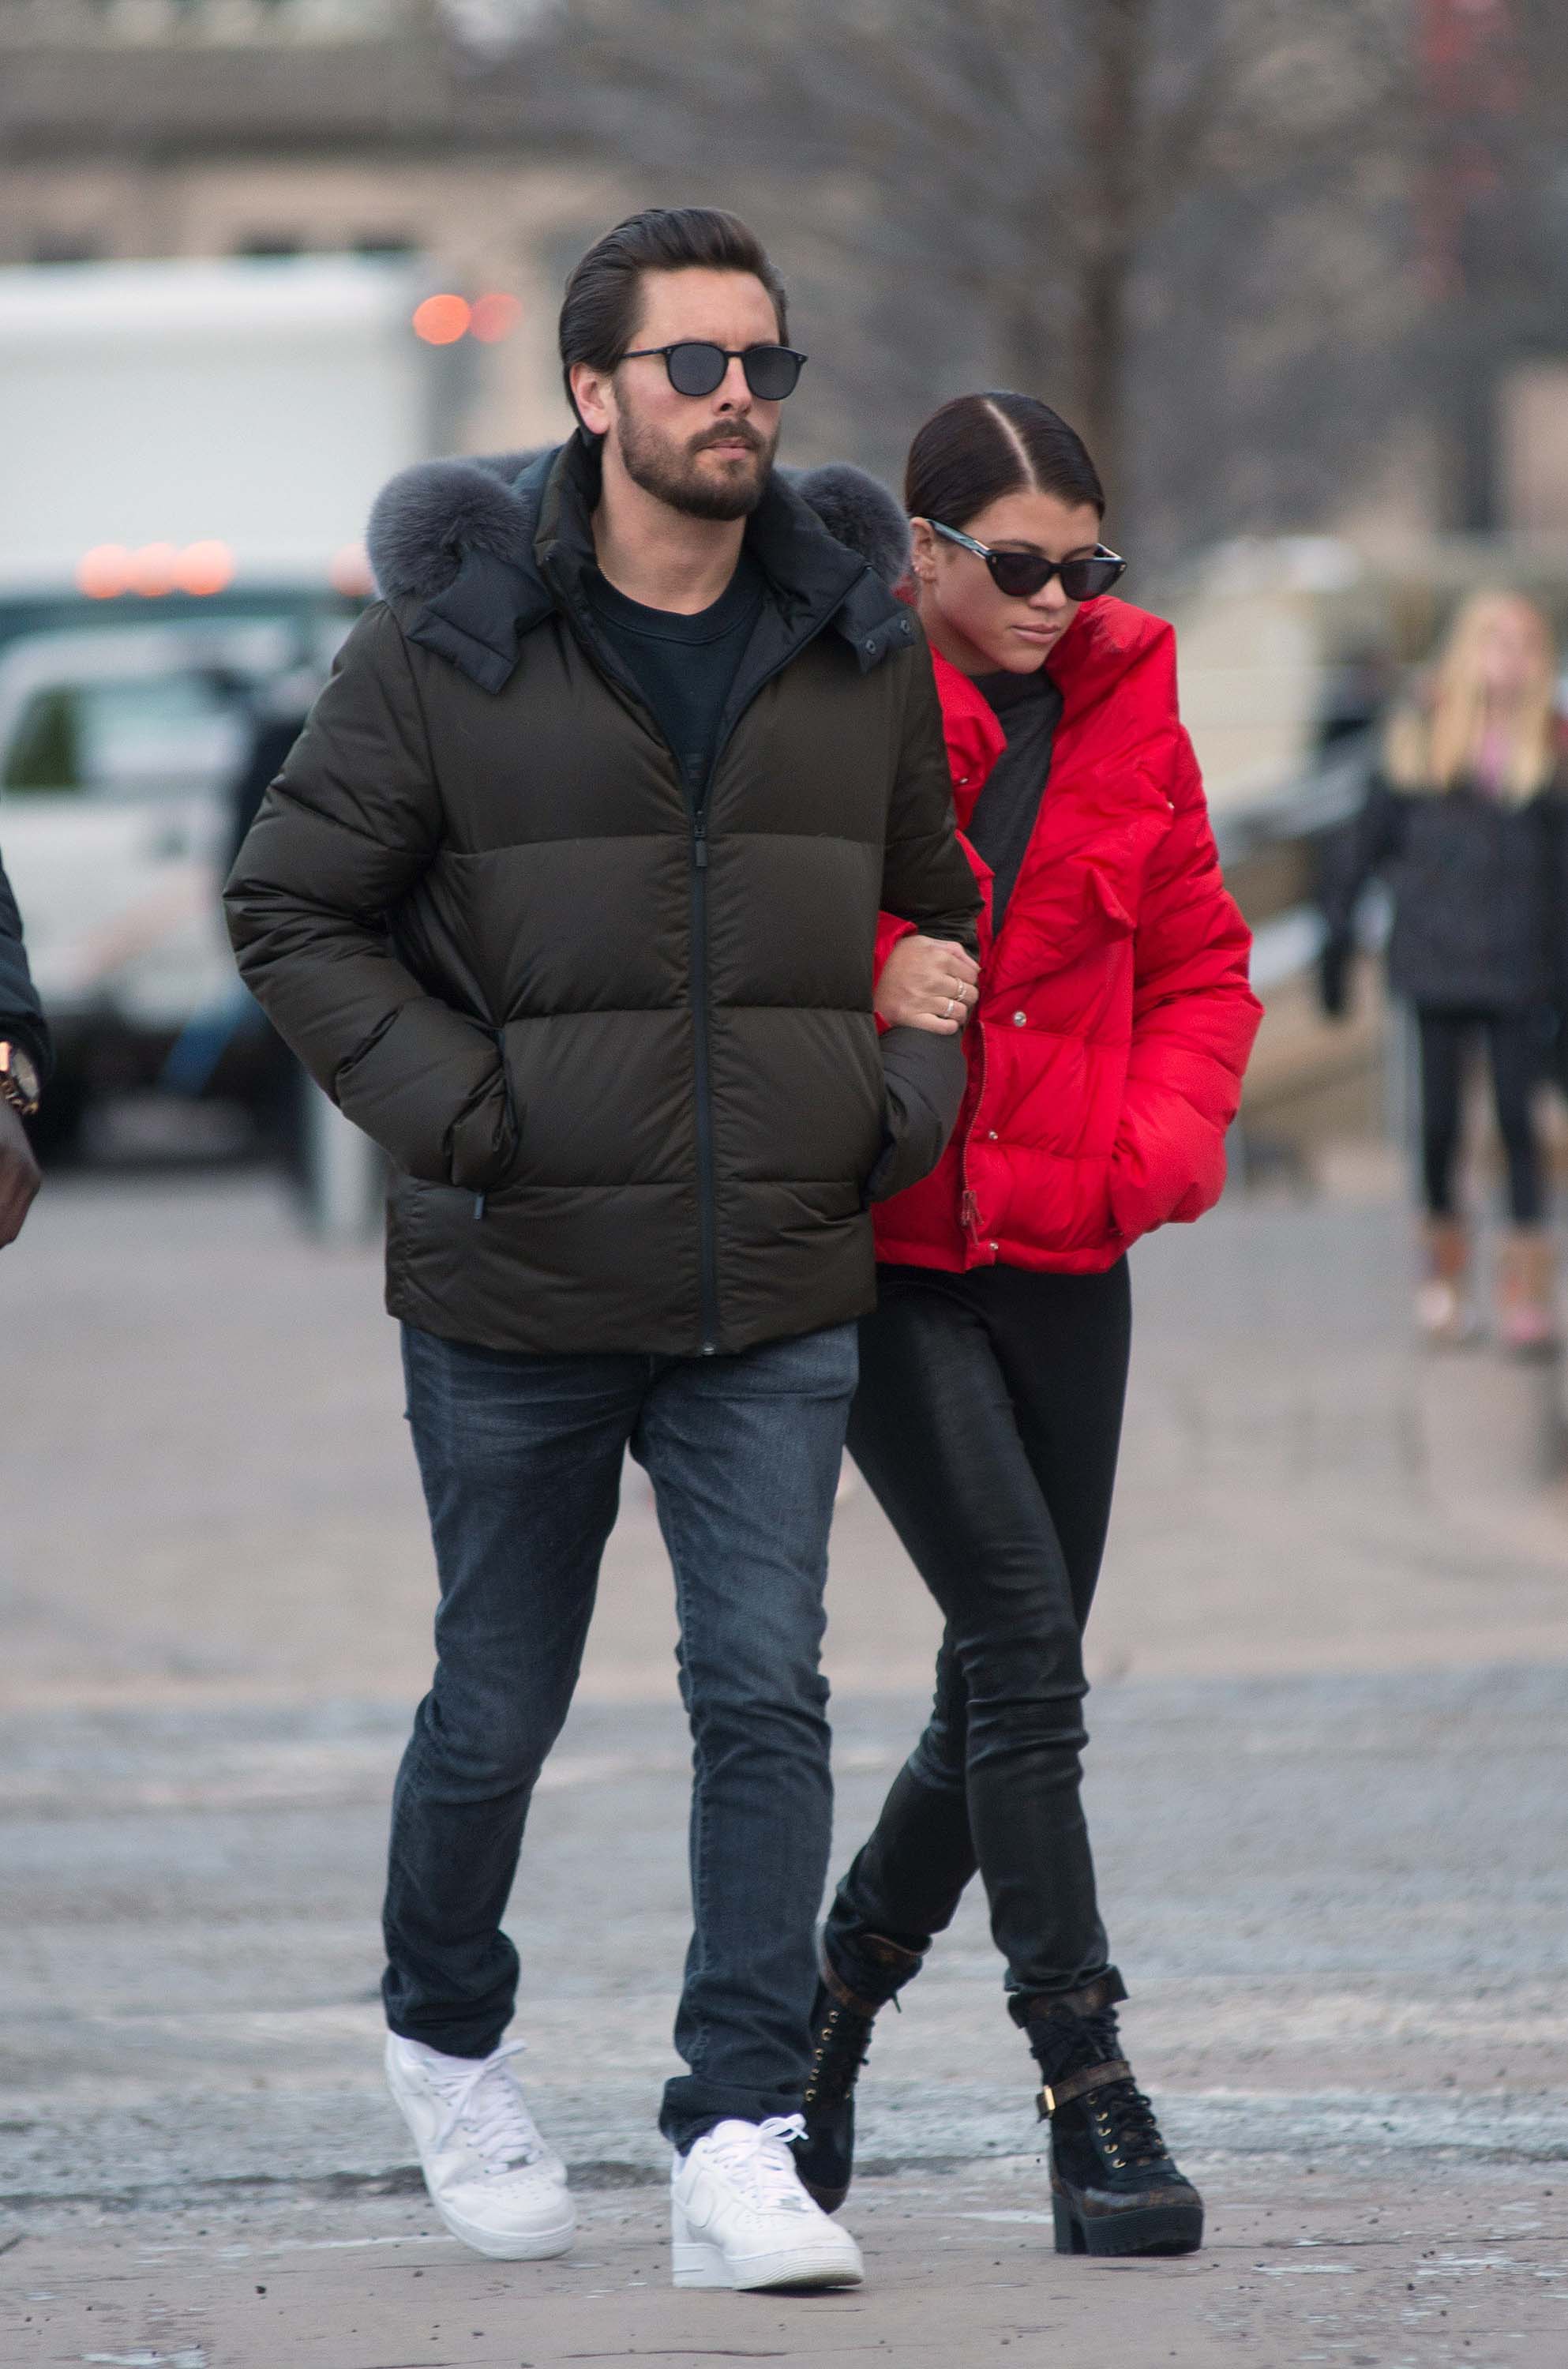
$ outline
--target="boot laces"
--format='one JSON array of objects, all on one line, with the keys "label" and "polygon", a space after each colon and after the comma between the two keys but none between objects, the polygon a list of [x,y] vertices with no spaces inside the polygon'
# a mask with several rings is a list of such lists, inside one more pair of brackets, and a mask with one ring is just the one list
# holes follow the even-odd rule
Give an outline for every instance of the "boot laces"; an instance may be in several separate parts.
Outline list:
[{"label": "boot laces", "polygon": [[454,2077],[432,2068],[428,2077],[446,2103],[449,2111],[435,2143],[443,2147],[461,2125],[489,2176],[501,2176],[541,2161],[546,2150],[523,2097],[507,2066],[507,2061],[525,2051],[523,2041],[506,2042],[486,2057],[475,2061],[472,2072]]},{"label": "boot laces", "polygon": [[1163,2158],[1166,2149],[1150,2100],[1132,2081],[1124,2078],[1085,2094],[1084,2104],[1091,2112],[1114,2159],[1128,2167],[1145,2167]]},{"label": "boot laces", "polygon": [[803,2115],[766,2118],[760,2125],[727,2121],[707,2135],[711,2159],[725,2178],[743,2192],[751,2204],[763,2210],[797,2209],[808,2202],[800,2185],[792,2148],[807,2135]]},{"label": "boot laces", "polygon": [[[1119,2078],[1085,2093],[1082,2105],[1091,2112],[1114,2160],[1128,2167],[1142,2167],[1164,2158],[1167,2150],[1150,2101],[1130,2078]],[[1078,2066],[1086,2067],[1121,2058],[1121,2044],[1116,2010],[1113,2007],[1080,2020],[1073,2055]]]},{"label": "boot laces", "polygon": [[848,2096],[868,2057],[873,2031],[873,2020],[837,2005],[830,2008],[820,2028],[806,2092],[808,2102],[828,2107],[839,2105]]}]

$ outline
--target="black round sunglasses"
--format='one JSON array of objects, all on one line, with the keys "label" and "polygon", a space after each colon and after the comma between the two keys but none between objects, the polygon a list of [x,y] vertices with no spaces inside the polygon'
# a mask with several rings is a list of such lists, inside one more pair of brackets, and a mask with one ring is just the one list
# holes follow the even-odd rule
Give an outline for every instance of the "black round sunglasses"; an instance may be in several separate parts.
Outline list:
[{"label": "black round sunglasses", "polygon": [[700,397],[714,394],[722,383],[730,360],[739,360],[751,394],[761,401],[781,401],[794,392],[807,355],[779,344],[757,344],[743,349],[726,349],[709,341],[682,341],[658,348],[630,349],[620,359],[656,357],[664,359],[670,385],[682,396]]},{"label": "black round sunglasses", "polygon": [[999,590],[1007,598],[1031,598],[1055,578],[1059,578],[1065,597],[1075,602],[1107,593],[1126,572],[1127,561],[1101,544],[1092,555],[1056,562],[1036,553],[995,550],[934,520],[925,521],[933,532],[983,558]]}]

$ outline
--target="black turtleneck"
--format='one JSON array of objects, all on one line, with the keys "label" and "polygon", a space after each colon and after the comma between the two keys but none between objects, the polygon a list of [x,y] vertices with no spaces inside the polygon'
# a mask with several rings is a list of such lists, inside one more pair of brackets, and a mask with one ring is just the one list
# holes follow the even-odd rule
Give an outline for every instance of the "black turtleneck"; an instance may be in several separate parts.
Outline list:
[{"label": "black turtleneck", "polygon": [[1027,674],[1001,672],[971,678],[992,708],[1007,740],[979,795],[967,828],[967,838],[993,872],[992,925],[999,930],[1029,845],[1048,776],[1054,736],[1062,710],[1062,695],[1043,668]]}]

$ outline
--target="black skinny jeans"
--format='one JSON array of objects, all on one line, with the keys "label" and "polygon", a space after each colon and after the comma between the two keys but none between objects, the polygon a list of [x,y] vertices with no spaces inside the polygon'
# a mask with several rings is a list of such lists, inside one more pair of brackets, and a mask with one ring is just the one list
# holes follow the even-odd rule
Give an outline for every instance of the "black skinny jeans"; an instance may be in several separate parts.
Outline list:
[{"label": "black skinny jeans", "polygon": [[1510,1212],[1516,1225],[1537,1225],[1543,1216],[1542,1163],[1532,1104],[1534,1093],[1543,1077],[1548,1053],[1547,1023],[1537,1009],[1474,1011],[1418,1006],[1422,1108],[1422,1178],[1426,1209],[1436,1218],[1454,1214],[1454,1178],[1460,1137],[1463,1086],[1468,1051],[1477,1036],[1484,1036],[1489,1053],[1497,1120],[1506,1159]]},{"label": "black skinny jeans", "polygon": [[853,1454],[946,1618],[931,1721],[890,1791],[876,1827],[840,1886],[827,1924],[830,1953],[846,1981],[878,1979],[857,1962],[857,1937],[878,1933],[921,1952],[949,1923],[978,1865],[1010,1990],[1024,1999],[1076,1991],[1109,1969],[1080,1788],[1085,1694],[1082,1641],[1103,1556],[1116,1465],[1130,1344],[1130,1289],[1125,1259],[1104,1275],[1075,1276],[995,1267],[960,1276],[898,1265],[879,1268],[879,1307],[861,1326],[861,1379],[848,1433]]}]

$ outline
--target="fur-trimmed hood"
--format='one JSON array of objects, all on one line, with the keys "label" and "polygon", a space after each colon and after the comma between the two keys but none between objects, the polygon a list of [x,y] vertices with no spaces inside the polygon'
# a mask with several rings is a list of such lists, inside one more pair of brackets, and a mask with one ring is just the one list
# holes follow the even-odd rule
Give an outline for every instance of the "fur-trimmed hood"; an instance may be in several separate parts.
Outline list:
[{"label": "fur-trimmed hood", "polygon": [[[559,447],[539,447],[517,452],[418,464],[390,479],[372,509],[367,539],[370,562],[383,598],[429,598],[451,585],[467,551],[480,551],[502,560],[528,561],[537,510],[519,495],[519,483],[558,454]],[[864,561],[890,589],[903,578],[910,565],[910,533],[904,512],[887,486],[849,463],[831,463],[806,471],[782,469],[777,474],[816,513],[830,534]]]},{"label": "fur-trimmed hood", "polygon": [[[409,631],[490,690],[499,690],[515,664],[520,637],[559,605],[563,561],[576,570],[592,555],[585,521],[597,485],[598,450],[578,435],[561,447],[416,464],[389,480],[372,509],[367,539],[371,564],[383,597],[396,603],[424,603]],[[892,589],[908,571],[910,545],[907,520],[891,492],[873,476],[845,463],[805,471],[779,470],[749,528],[749,538],[781,597],[830,602],[832,621],[854,643],[864,666],[911,637],[912,628]]]}]

